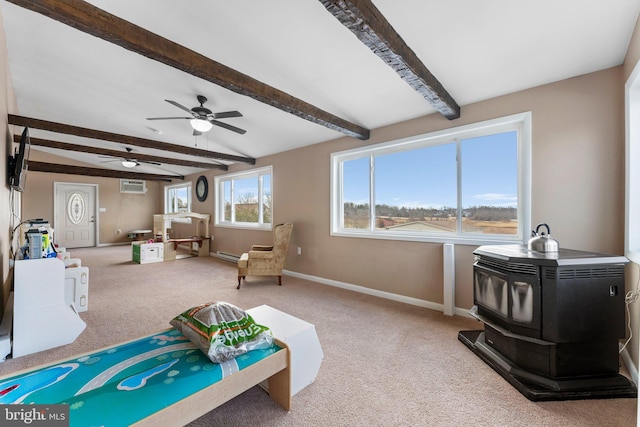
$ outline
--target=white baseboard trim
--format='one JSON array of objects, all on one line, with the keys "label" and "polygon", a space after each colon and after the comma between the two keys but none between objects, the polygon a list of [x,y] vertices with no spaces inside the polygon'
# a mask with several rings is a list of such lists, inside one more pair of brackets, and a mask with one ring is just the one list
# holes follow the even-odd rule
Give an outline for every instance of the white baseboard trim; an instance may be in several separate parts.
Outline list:
[{"label": "white baseboard trim", "polygon": [[[283,274],[294,277],[344,289],[374,296],[408,304],[443,312],[445,308],[443,304],[433,302],[405,296],[384,291],[377,290],[361,286],[348,283],[306,274],[299,273],[287,270],[283,270]],[[457,315],[471,318],[467,309],[454,307],[454,315]]]},{"label": "white baseboard trim", "polygon": [[[99,243],[95,246],[98,247],[103,247],[116,246],[120,246],[131,245],[131,242],[116,242],[114,243]],[[71,249],[73,249],[72,247]]]}]

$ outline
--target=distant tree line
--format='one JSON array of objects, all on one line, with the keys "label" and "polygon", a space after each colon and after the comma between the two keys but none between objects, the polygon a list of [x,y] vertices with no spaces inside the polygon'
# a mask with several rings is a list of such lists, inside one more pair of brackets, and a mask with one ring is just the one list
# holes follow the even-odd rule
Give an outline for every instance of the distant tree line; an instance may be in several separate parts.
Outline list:
[{"label": "distant tree line", "polygon": [[469,219],[481,221],[508,221],[517,219],[517,208],[513,207],[480,206],[476,206],[465,209],[462,214]]},{"label": "distant tree line", "polygon": [[[246,193],[239,197],[235,204],[235,221],[238,222],[257,223],[259,220],[259,209],[258,196],[253,193]],[[263,196],[263,223],[271,223],[271,194],[266,192]],[[229,201],[225,201],[225,219],[231,220],[231,204]]]},{"label": "distant tree line", "polygon": [[[405,218],[416,221],[436,219],[444,219],[457,216],[457,209],[452,207],[432,208],[411,208],[380,204],[376,206],[376,217],[388,217]],[[507,221],[517,219],[517,209],[513,207],[479,206],[473,206],[463,210],[462,216],[471,220],[484,221]],[[344,204],[344,214],[346,218],[356,219],[369,217],[369,203],[359,204],[348,202]]]}]

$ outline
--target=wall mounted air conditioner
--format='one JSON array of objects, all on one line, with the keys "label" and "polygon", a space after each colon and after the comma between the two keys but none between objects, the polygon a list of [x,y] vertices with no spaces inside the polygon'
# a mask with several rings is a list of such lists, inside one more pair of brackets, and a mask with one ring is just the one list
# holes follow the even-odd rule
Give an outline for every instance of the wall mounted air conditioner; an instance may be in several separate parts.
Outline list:
[{"label": "wall mounted air conditioner", "polygon": [[146,181],[142,180],[120,179],[120,193],[145,194],[147,190],[146,187]]}]

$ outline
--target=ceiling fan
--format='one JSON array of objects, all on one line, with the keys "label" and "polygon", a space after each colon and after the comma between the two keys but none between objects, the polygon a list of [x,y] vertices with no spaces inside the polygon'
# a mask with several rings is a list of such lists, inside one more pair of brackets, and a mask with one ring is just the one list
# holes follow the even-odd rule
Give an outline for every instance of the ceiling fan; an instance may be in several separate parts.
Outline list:
[{"label": "ceiling fan", "polygon": [[140,165],[140,163],[144,163],[153,165],[157,166],[161,166],[162,164],[158,162],[152,161],[138,160],[133,156],[130,155],[133,150],[129,147],[125,147],[127,154],[121,157],[107,156],[97,156],[103,158],[109,158],[113,160],[104,161],[104,163],[116,161],[120,161],[123,166],[127,168],[133,168]]},{"label": "ceiling fan", "polygon": [[203,105],[207,102],[207,98],[201,95],[197,95],[197,99],[200,105],[190,109],[172,100],[164,100],[167,102],[189,113],[191,117],[163,117],[147,118],[147,120],[161,120],[184,119],[188,119],[194,130],[193,135],[199,135],[210,130],[215,125],[240,134],[246,133],[247,131],[217,120],[227,118],[242,117],[241,113],[237,111],[231,111],[214,113]]}]

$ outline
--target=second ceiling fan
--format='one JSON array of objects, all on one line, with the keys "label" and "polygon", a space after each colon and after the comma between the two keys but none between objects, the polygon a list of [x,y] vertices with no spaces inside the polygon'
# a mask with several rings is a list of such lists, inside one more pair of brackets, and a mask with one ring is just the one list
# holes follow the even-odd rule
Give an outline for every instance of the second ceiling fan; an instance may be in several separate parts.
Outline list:
[{"label": "second ceiling fan", "polygon": [[132,168],[138,166],[142,163],[145,163],[156,166],[160,166],[163,164],[155,161],[137,159],[132,153],[133,149],[129,147],[124,147],[127,153],[122,156],[118,157],[107,155],[100,155],[97,157],[104,158],[108,158],[113,160],[108,160],[102,163],[118,161],[126,168]]},{"label": "second ceiling fan", "polygon": [[242,117],[241,113],[237,111],[231,111],[214,113],[203,105],[207,102],[207,98],[198,94],[197,99],[200,105],[190,109],[172,100],[164,100],[167,102],[189,113],[191,117],[161,117],[147,118],[147,120],[159,120],[188,119],[194,130],[193,135],[200,135],[205,132],[207,132],[215,125],[240,134],[246,133],[246,130],[237,127],[220,121],[218,119]]}]

